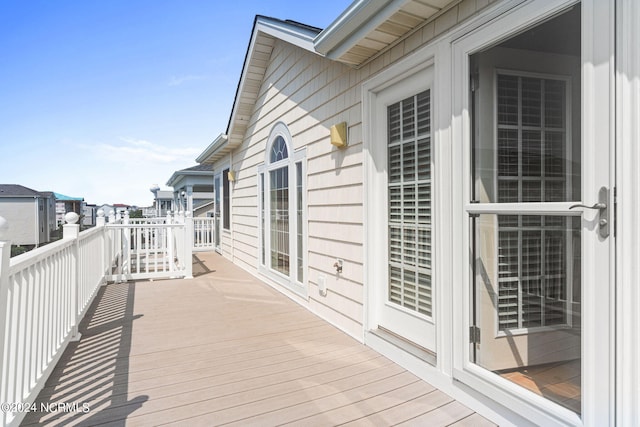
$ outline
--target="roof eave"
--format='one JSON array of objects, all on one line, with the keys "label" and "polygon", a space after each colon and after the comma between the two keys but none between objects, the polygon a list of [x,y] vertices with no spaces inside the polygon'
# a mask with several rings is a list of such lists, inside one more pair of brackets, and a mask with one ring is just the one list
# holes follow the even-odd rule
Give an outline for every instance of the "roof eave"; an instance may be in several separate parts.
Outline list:
[{"label": "roof eave", "polygon": [[302,48],[311,52],[316,53],[314,46],[314,41],[319,33],[310,29],[302,27],[293,23],[258,15],[257,15],[253,33],[262,32]]},{"label": "roof eave", "polygon": [[213,176],[214,174],[213,170],[209,171],[182,171],[178,171],[174,172],[170,179],[167,181],[166,186],[174,188],[182,178],[189,176],[203,176],[201,175],[209,176]]},{"label": "roof eave", "polygon": [[199,156],[195,159],[197,163],[202,164],[210,164],[216,161],[215,155],[225,146],[228,141],[228,136],[225,134],[220,134]]},{"label": "roof eave", "polygon": [[285,21],[258,15],[255,19],[250,41],[247,50],[231,113],[227,128],[228,142],[227,148],[231,150],[241,144],[244,137],[244,131],[250,119],[247,115],[239,112],[239,101],[247,91],[247,77],[251,63],[254,57],[256,45],[260,39],[263,43],[266,39],[278,39],[299,47],[312,53],[317,54],[314,45],[315,38],[319,33],[321,29],[315,29],[297,24],[290,21]]},{"label": "roof eave", "polygon": [[330,59],[340,61],[341,56],[345,54],[369,33],[383,23],[404,5],[408,0],[356,0],[331,24],[314,39],[314,46],[316,51]]}]

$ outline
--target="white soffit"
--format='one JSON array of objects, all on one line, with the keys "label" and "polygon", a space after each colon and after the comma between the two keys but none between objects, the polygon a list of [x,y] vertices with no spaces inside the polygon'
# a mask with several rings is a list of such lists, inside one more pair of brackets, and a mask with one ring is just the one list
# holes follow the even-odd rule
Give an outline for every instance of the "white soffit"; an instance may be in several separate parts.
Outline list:
[{"label": "white soffit", "polygon": [[329,26],[316,37],[315,46],[316,50],[327,57],[356,67],[361,65],[401,39],[459,2],[448,0],[357,0]]},{"label": "white soffit", "polygon": [[221,134],[196,158],[196,162],[200,164],[212,164],[220,158],[224,156],[227,152],[222,152],[228,140],[227,135]]}]

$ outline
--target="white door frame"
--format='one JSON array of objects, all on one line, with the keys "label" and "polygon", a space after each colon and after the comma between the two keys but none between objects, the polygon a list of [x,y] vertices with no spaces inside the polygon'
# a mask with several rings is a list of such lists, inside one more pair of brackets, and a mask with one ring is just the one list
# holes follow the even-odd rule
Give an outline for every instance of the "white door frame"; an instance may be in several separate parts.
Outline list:
[{"label": "white door frame", "polygon": [[[385,263],[380,261],[388,259],[388,243],[386,213],[380,214],[381,207],[387,206],[387,165],[379,164],[380,154],[380,150],[386,150],[386,144],[381,144],[380,132],[376,124],[380,124],[379,111],[380,94],[397,84],[401,88],[393,94],[399,100],[415,94],[428,87],[430,91],[431,101],[431,148],[432,164],[431,209],[432,220],[431,235],[432,268],[431,272],[432,294],[432,315],[429,321],[431,325],[426,341],[408,331],[404,334],[400,333],[403,337],[420,345],[435,353],[437,349],[435,326],[440,313],[439,302],[437,257],[439,237],[438,217],[439,193],[437,186],[437,166],[438,146],[436,132],[438,120],[438,100],[435,59],[436,46],[428,46],[405,58],[364,83],[362,89],[364,142],[365,146],[364,166],[365,170],[364,190],[365,260],[368,260],[365,269],[365,318],[364,325],[365,343],[369,333],[380,326],[380,311],[385,299],[384,290],[387,284],[387,268]],[[430,73],[430,82],[425,85],[420,80],[424,73]]]},{"label": "white door frame", "polygon": [[[215,249],[218,253],[223,254],[223,237],[225,232],[223,227],[224,221],[224,193],[223,174],[225,170],[230,169],[230,163],[225,163],[220,167],[215,169],[216,171],[214,174],[214,196],[219,203],[217,205],[214,210],[214,222],[215,220],[215,209],[219,209],[218,228],[218,246],[215,247]],[[215,183],[215,179],[219,179],[219,188],[216,188]],[[229,186],[231,188],[231,182]]]},{"label": "white door frame", "polygon": [[617,284],[617,319],[616,398],[617,410],[616,422],[620,425],[638,425],[640,421],[640,367],[637,363],[640,359],[640,316],[638,310],[640,306],[640,289],[637,284],[640,273],[640,254],[638,245],[640,240],[640,224],[638,220],[640,197],[637,190],[640,186],[640,126],[637,119],[640,114],[640,49],[637,42],[640,38],[640,3],[636,0],[617,0],[616,5],[616,56],[616,141],[617,226],[616,249],[618,255],[616,260]]},{"label": "white door frame", "polygon": [[[611,425],[614,420],[614,374],[613,286],[597,286],[598,283],[615,283],[613,268],[601,268],[596,261],[605,257],[604,265],[613,266],[613,233],[605,243],[583,244],[583,311],[591,315],[583,317],[583,350],[582,417],[489,372],[470,362],[468,339],[470,320],[470,274],[465,267],[453,272],[453,300],[463,302],[453,305],[453,377],[485,394],[533,422],[546,424]],[[613,54],[613,36],[614,13],[613,3],[599,0],[584,0],[582,4],[582,28],[583,86],[582,137],[583,141],[582,162],[584,170],[596,171],[591,174],[583,173],[582,182],[583,203],[591,205],[597,201],[597,189],[604,184],[612,189],[614,181],[609,171],[613,171],[613,99],[613,65],[609,61]],[[470,266],[468,206],[470,198],[470,148],[469,55],[497,43],[504,38],[555,15],[577,1],[550,1],[528,2],[499,17],[492,22],[454,40],[452,47],[453,80],[452,153],[454,159],[462,159],[463,174],[453,174],[453,205],[454,219],[453,236],[454,252],[462,266]],[[605,157],[591,149],[597,141],[611,141]],[[593,214],[584,211],[584,218],[590,218]],[[606,167],[597,168],[603,161]],[[613,206],[611,197],[609,206]]]}]

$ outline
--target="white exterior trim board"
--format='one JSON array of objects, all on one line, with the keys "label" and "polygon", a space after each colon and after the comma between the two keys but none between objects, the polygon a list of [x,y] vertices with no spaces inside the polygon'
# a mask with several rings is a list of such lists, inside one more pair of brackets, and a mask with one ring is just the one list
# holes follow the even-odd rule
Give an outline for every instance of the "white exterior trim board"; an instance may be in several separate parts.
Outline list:
[{"label": "white exterior trim board", "polygon": [[638,363],[640,356],[640,314],[638,310],[640,303],[640,291],[637,285],[640,274],[640,249],[638,245],[640,241],[640,225],[638,221],[640,209],[640,196],[637,191],[640,186],[640,121],[640,52],[636,41],[640,38],[640,3],[635,0],[617,0],[616,5],[617,9],[616,86],[616,119],[617,173],[616,179],[617,191],[617,239],[616,250],[618,258],[616,267],[617,275],[617,340],[616,377],[617,413],[616,422],[620,425],[640,425],[640,370]]}]

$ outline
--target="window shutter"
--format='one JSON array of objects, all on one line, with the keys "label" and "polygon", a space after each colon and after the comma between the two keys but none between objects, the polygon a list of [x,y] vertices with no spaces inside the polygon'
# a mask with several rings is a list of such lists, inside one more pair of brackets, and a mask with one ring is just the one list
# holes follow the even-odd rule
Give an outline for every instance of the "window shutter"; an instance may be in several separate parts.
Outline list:
[{"label": "window shutter", "polygon": [[388,123],[388,185],[389,227],[388,231],[389,243],[389,301],[428,316],[432,316],[431,247],[431,114],[430,91],[428,90],[389,106],[387,110]]},{"label": "window shutter", "polygon": [[[546,202],[567,200],[571,178],[565,163],[567,142],[566,115],[566,81],[507,74],[498,74],[497,79],[497,161],[498,203]],[[571,243],[567,226],[571,218],[544,216],[498,215],[498,329],[503,330],[567,324],[567,288],[569,284],[567,261],[568,247]]]}]

